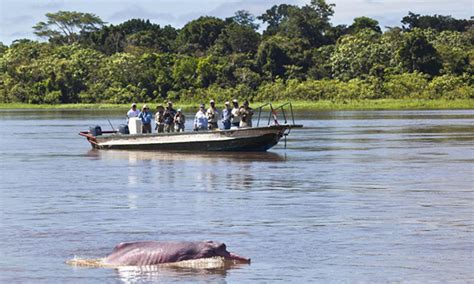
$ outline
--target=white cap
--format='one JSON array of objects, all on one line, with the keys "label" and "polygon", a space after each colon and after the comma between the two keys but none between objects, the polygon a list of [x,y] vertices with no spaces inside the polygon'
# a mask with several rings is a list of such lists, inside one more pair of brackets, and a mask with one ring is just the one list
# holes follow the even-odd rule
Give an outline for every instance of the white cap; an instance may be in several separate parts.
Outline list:
[{"label": "white cap", "polygon": [[214,103],[216,102],[212,99],[211,98],[210,103]]},{"label": "white cap", "polygon": [[177,112],[181,112],[181,111],[180,107],[178,110],[177,108]]},{"label": "white cap", "polygon": [[136,107],[137,106],[136,103],[132,103],[131,107],[135,107],[134,106]]},{"label": "white cap", "polygon": [[226,100],[225,105],[230,105],[230,103],[231,102],[227,101]]},{"label": "white cap", "polygon": [[239,101],[237,99],[233,99],[232,101],[233,103],[237,103]]}]

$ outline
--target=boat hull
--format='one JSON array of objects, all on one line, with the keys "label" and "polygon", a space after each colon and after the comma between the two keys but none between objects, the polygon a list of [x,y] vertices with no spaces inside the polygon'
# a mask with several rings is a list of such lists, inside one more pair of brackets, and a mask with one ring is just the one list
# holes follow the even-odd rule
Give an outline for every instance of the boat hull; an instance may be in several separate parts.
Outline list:
[{"label": "boat hull", "polygon": [[266,151],[278,143],[288,129],[293,127],[289,125],[271,125],[273,126],[250,128],[243,128],[227,130],[175,133],[149,134],[129,135],[114,134],[99,136],[92,136],[81,132],[88,140],[94,149],[112,149],[135,150],[168,151],[230,151],[235,152],[239,151],[252,152],[259,152]]}]

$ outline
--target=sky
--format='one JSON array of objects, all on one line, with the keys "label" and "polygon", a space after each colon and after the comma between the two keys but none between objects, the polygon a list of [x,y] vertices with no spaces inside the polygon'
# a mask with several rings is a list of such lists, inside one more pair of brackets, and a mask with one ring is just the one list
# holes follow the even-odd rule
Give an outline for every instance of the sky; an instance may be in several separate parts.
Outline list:
[{"label": "sky", "polygon": [[[13,40],[25,38],[39,40],[34,34],[32,27],[38,22],[47,20],[44,14],[61,10],[93,13],[109,24],[118,24],[133,18],[147,19],[162,26],[170,24],[178,29],[188,22],[201,16],[215,16],[221,18],[232,17],[237,10],[246,10],[257,16],[261,14],[274,5],[285,3],[300,6],[308,4],[311,0],[0,0],[0,42],[9,45]],[[366,16],[373,18],[379,21],[381,27],[390,26],[400,26],[402,17],[406,16],[409,11],[423,15],[450,15],[456,18],[463,18],[468,19],[474,15],[474,0],[326,0],[326,2],[336,4],[335,13],[331,21],[334,25],[339,24],[351,24],[355,17]]]}]

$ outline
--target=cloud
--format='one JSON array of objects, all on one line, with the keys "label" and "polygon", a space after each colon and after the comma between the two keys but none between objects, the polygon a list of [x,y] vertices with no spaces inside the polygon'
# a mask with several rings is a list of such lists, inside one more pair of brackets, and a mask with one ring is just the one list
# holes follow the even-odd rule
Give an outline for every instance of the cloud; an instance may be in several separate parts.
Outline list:
[{"label": "cloud", "polygon": [[33,16],[24,14],[16,15],[2,15],[0,22],[0,42],[7,44],[11,43],[14,40],[20,38],[34,38],[32,27],[37,22]]},{"label": "cloud", "polygon": [[16,39],[28,38],[30,35],[30,33],[28,32],[12,32],[14,33],[9,33],[8,36]]},{"label": "cloud", "polygon": [[[425,15],[441,14],[442,15],[451,15],[456,18],[469,18],[474,4],[469,0],[448,1],[442,0],[420,0],[416,1],[408,0],[330,0],[327,2],[332,2],[336,4],[333,20],[333,24],[350,24],[355,17],[366,16],[371,17],[379,21],[381,26],[388,26],[401,25],[400,20],[407,15],[409,11]],[[466,7],[472,7],[468,10]]]},{"label": "cloud", "polygon": [[300,6],[305,4],[310,1],[294,0],[275,0],[271,1],[265,0],[241,0],[239,1],[230,1],[219,5],[215,8],[210,11],[209,14],[217,17],[224,18],[232,16],[239,10],[244,10],[248,11],[254,15],[257,16],[262,14],[268,9],[275,5],[286,4],[292,5],[296,5]]},{"label": "cloud", "polygon": [[[95,14],[110,23],[117,24],[132,18],[148,19],[163,26],[169,24],[177,28],[181,27],[189,21],[204,15],[214,16],[222,18],[233,16],[236,11],[245,9],[256,16],[260,15],[274,5],[285,4],[302,6],[310,3],[310,0],[160,0],[25,0],[0,0],[0,40],[7,44],[11,43],[18,36],[35,39],[32,28],[35,23],[45,20],[45,13],[61,10],[86,12]],[[355,17],[366,16],[379,20],[380,26],[390,26],[401,25],[400,21],[410,11],[424,15],[430,15],[437,14],[469,19],[472,14],[474,2],[467,0],[448,1],[442,0],[327,0],[327,2],[336,4],[335,13],[331,21],[334,24],[351,24]]]},{"label": "cloud", "polygon": [[136,4],[131,5],[127,5],[126,7],[111,14],[107,19],[113,22],[122,22],[133,18],[148,19],[152,21],[161,22],[176,22],[176,17],[170,13],[156,12],[151,9],[146,9]]},{"label": "cloud", "polygon": [[195,12],[190,12],[192,13],[187,13],[180,15],[176,18],[176,23],[175,27],[178,28],[183,26],[187,23],[198,18],[202,16],[213,16],[209,13]]},{"label": "cloud", "polygon": [[11,16],[7,16],[3,17],[2,15],[2,23],[5,25],[21,25],[22,23],[29,22],[34,22],[34,19],[29,15],[15,15]]},{"label": "cloud", "polygon": [[49,1],[42,1],[44,2],[38,1],[31,4],[31,8],[36,9],[48,10],[49,11],[59,10],[65,6],[65,5],[64,1],[60,0],[53,0]]}]

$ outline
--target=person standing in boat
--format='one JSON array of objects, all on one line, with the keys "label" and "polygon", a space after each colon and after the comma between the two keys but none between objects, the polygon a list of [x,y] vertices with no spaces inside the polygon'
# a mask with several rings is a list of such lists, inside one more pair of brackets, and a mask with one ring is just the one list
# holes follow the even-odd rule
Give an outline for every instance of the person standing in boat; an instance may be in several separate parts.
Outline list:
[{"label": "person standing in boat", "polygon": [[130,118],[134,117],[138,117],[138,116],[140,112],[137,108],[137,107],[136,103],[132,103],[131,108],[127,113],[127,122],[128,122]]},{"label": "person standing in boat", "polygon": [[174,118],[174,123],[175,131],[178,132],[184,132],[185,126],[185,117],[181,110],[182,109],[178,109],[176,114]]},{"label": "person standing in boat", "polygon": [[226,129],[230,129],[231,125],[231,122],[232,110],[228,101],[225,102],[225,107],[222,111],[222,120],[223,128]]},{"label": "person standing in boat", "polygon": [[155,129],[157,132],[158,133],[163,133],[164,131],[164,108],[162,105],[158,105],[156,110],[157,110],[156,114],[155,115],[155,122],[156,124]]},{"label": "person standing in boat", "polygon": [[232,126],[237,127],[241,126],[240,125],[240,121],[241,119],[240,114],[240,110],[237,99],[233,99],[233,108],[231,112],[232,116]]},{"label": "person standing in boat", "polygon": [[210,101],[210,106],[206,113],[208,121],[208,126],[209,130],[218,129],[218,124],[219,112],[217,108],[215,106],[215,101],[213,100]]},{"label": "person standing in boat", "polygon": [[173,105],[171,101],[169,101],[163,116],[164,118],[164,131],[168,133],[170,132],[174,132],[174,118],[176,114],[176,110],[172,107]]},{"label": "person standing in boat", "polygon": [[249,103],[246,99],[241,107],[239,111],[241,120],[240,121],[240,127],[252,127],[252,120],[253,112],[252,108],[249,107]]},{"label": "person standing in boat", "polygon": [[146,104],[142,107],[142,111],[139,113],[138,118],[141,119],[142,123],[142,133],[151,133],[151,128],[152,114],[149,110],[148,106]]},{"label": "person standing in boat", "polygon": [[199,109],[195,116],[194,121],[193,130],[196,131],[203,131],[208,129],[208,120],[205,112],[205,108],[204,104],[201,104]]}]

